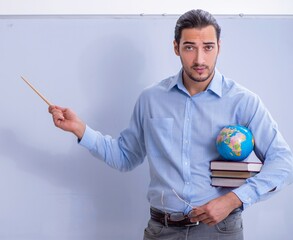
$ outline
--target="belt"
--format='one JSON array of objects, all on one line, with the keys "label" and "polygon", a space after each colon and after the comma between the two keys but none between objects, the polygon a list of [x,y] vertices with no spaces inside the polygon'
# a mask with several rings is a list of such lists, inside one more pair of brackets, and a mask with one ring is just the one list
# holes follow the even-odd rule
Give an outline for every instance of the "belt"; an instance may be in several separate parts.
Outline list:
[{"label": "belt", "polygon": [[[191,226],[195,226],[199,225],[199,222],[191,222],[189,216],[182,213],[165,213],[157,209],[151,207],[150,210],[151,219],[164,225],[168,227],[168,226],[185,227]],[[178,219],[178,215],[181,215],[180,220],[175,220],[173,219],[175,215]]]}]

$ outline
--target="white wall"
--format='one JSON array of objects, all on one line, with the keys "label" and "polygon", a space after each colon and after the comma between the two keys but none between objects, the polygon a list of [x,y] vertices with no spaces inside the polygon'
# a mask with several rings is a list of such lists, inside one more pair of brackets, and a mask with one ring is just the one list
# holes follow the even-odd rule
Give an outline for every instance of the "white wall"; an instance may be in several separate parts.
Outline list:
[{"label": "white wall", "polygon": [[227,0],[223,1],[215,0],[179,0],[147,0],[143,1],[131,0],[108,0],[104,1],[98,0],[27,0],[0,0],[0,15],[7,15],[30,14],[143,14],[180,14],[193,8],[199,8],[207,10],[214,14],[238,14],[242,13],[247,14],[293,14],[293,0]]},{"label": "white wall", "polygon": [[[130,173],[120,174],[90,156],[87,151],[78,147],[75,138],[55,128],[47,111],[47,107],[23,82],[19,76],[23,74],[51,101],[58,104],[73,107],[93,127],[115,136],[127,123],[137,96],[151,81],[159,80],[177,71],[180,65],[172,50],[173,30],[176,17],[158,18],[155,25],[152,18],[135,18],[131,21],[123,18],[116,22],[114,18],[49,18],[0,18],[0,61],[3,66],[0,72],[0,82],[3,89],[0,99],[1,118],[0,125],[0,187],[1,191],[0,212],[0,239],[17,240],[90,240],[101,239],[140,240],[149,217],[148,206],[145,196],[149,179],[147,163]],[[293,54],[290,45],[293,41],[292,28],[292,20],[266,19],[225,18],[220,19],[223,30],[222,52],[219,67],[227,75],[234,78],[260,95],[275,117],[289,144],[293,147],[293,115],[290,110],[292,82],[288,77],[291,73],[290,65]],[[227,1],[223,4],[215,3],[220,1],[189,1],[185,0],[169,1],[148,0],[146,5],[141,1],[105,1],[81,0],[77,1],[61,0],[0,0],[0,15],[37,14],[179,14],[191,8],[203,8],[215,14],[293,14],[292,0],[267,1],[263,0]],[[293,200],[293,185],[271,199],[244,211],[245,235],[247,240],[263,239],[270,240],[280,239],[289,240],[293,218],[293,210],[290,206]],[[116,88],[114,95],[107,94],[109,72]],[[246,36],[254,36],[253,44],[246,48]],[[126,85],[132,87],[126,95],[121,91]],[[108,71],[113,66],[119,67],[119,71]],[[133,30],[141,32],[133,39]],[[117,23],[118,28],[110,28]],[[126,99],[120,107],[121,99]]]},{"label": "white wall", "polygon": [[[18,17],[0,18],[0,84],[1,88],[0,101],[1,118],[0,123],[0,240],[135,240],[142,239],[143,230],[149,217],[149,205],[145,197],[149,183],[148,166],[147,162],[133,171],[123,174],[110,168],[77,145],[75,137],[55,128],[47,111],[47,105],[21,80],[20,75],[27,77],[52,103],[73,108],[90,126],[114,137],[127,126],[135,102],[142,89],[151,84],[177,72],[181,66],[179,58],[174,55],[172,44],[176,16],[139,17],[51,17],[47,18],[42,17]],[[218,63],[221,72],[259,94],[277,122],[289,145],[293,146],[292,80],[290,67],[293,60],[293,50],[291,46],[293,39],[293,19],[289,18],[262,18],[218,17],[223,30],[221,52]],[[293,219],[293,184],[269,200],[255,205],[244,212],[245,240],[292,240],[291,231]]]}]

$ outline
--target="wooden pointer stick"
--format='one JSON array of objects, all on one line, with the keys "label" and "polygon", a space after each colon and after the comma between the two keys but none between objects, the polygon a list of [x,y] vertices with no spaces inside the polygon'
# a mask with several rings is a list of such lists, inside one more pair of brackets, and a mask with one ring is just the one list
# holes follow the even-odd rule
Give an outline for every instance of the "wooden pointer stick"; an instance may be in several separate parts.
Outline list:
[{"label": "wooden pointer stick", "polygon": [[23,77],[21,76],[22,79],[32,88],[34,92],[38,94],[49,106],[54,105],[48,101],[34,86],[28,81]]}]

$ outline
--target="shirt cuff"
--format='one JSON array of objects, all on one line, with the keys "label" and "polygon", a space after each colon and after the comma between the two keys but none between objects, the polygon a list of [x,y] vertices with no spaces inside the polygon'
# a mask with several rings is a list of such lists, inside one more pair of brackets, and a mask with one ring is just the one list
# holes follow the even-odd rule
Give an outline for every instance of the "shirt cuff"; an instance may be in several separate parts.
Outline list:
[{"label": "shirt cuff", "polygon": [[94,146],[96,142],[97,136],[97,132],[92,129],[88,126],[86,124],[86,128],[85,131],[81,140],[78,140],[78,144],[90,150],[93,149]]},{"label": "shirt cuff", "polygon": [[243,204],[243,210],[252,205],[256,202],[257,202],[258,197],[257,194],[253,188],[248,184],[243,184],[243,185],[233,190],[232,192],[234,192],[242,202]]}]

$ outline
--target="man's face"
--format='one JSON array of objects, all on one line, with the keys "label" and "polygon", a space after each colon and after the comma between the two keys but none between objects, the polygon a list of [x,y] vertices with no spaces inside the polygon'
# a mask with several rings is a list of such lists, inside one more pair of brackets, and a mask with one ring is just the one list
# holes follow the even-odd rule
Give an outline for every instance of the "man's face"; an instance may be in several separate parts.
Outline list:
[{"label": "man's face", "polygon": [[183,73],[183,81],[193,81],[199,83],[206,82],[207,85],[213,77],[216,63],[219,52],[220,43],[217,41],[216,32],[213,26],[208,26],[203,28],[197,28],[183,29],[181,35],[179,46],[175,40],[174,43],[174,48],[176,55],[180,56],[184,72]]}]

